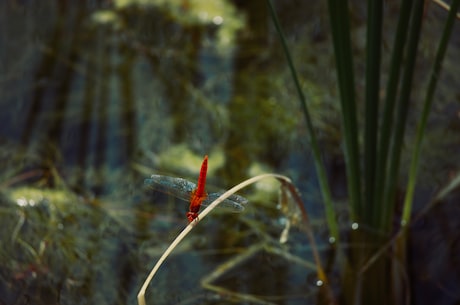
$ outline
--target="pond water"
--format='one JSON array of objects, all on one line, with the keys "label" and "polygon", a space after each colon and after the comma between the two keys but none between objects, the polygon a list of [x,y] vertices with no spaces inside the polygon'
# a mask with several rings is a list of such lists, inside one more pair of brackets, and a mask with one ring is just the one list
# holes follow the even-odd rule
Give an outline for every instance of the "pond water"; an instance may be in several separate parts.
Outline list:
[{"label": "pond water", "polygon": [[[0,221],[2,225],[0,258],[0,304],[135,304],[137,294],[148,273],[162,252],[187,223],[188,203],[145,187],[144,180],[154,174],[181,177],[196,182],[203,156],[209,155],[208,184],[209,189],[225,189],[259,173],[274,172],[289,175],[301,192],[322,260],[326,262],[330,253],[329,236],[303,115],[298,104],[295,88],[265,1],[200,1],[174,0],[48,1],[4,1],[0,3],[0,118],[2,125],[0,132]],[[218,211],[197,226],[161,268],[146,293],[147,304],[315,304],[323,302],[314,262],[314,252],[302,225],[292,227],[287,244],[278,242],[287,220],[278,207],[279,182],[267,181],[241,192],[250,202],[242,213]],[[302,88],[307,92],[314,125],[317,129],[338,215],[338,222],[344,237],[350,229],[343,153],[341,149],[340,110],[326,4],[321,1],[291,1],[276,3],[298,70]],[[440,300],[435,304],[455,304],[460,301],[458,272],[459,266],[458,217],[448,217],[458,213],[458,197],[453,192],[414,224],[409,273],[414,304],[430,304],[427,300]],[[451,55],[445,81],[441,84],[438,104],[427,140],[433,148],[427,152],[416,205],[419,210],[426,204],[425,195],[431,197],[453,177],[459,165],[458,68]],[[353,41],[358,58],[364,58],[362,47],[365,8],[358,2],[353,5],[354,25]],[[333,294],[340,295],[340,267],[334,262],[325,263]],[[443,12],[427,13],[427,22],[434,27],[442,23]],[[422,46],[427,57],[434,51],[426,41]],[[458,51],[460,42],[456,34],[452,48]],[[428,38],[436,34],[434,29],[427,31]],[[419,72],[421,76],[426,68],[422,62]]]}]

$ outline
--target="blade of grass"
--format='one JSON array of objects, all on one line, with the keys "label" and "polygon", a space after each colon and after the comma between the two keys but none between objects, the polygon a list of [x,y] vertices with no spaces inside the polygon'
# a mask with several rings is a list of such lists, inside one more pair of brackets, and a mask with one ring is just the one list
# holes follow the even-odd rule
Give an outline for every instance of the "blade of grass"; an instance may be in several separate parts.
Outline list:
[{"label": "blade of grass", "polygon": [[364,149],[364,173],[365,177],[364,184],[364,203],[366,207],[366,211],[367,224],[375,224],[373,209],[379,209],[373,202],[374,199],[377,151],[377,137],[379,96],[380,86],[381,41],[382,33],[382,16],[383,2],[380,0],[368,1],[367,36],[366,76],[365,120]]},{"label": "blade of grass", "polygon": [[351,49],[350,34],[350,26],[348,14],[348,2],[344,0],[328,0],[331,26],[338,78],[338,83],[339,87],[342,112],[342,117],[344,129],[345,147],[345,157],[347,169],[347,179],[352,221],[361,221],[363,209],[360,190],[361,184],[357,125],[356,112],[355,91],[353,67],[353,61]]},{"label": "blade of grass", "polygon": [[294,82],[299,98],[302,111],[305,118],[309,134],[309,138],[314,158],[315,167],[318,177],[320,187],[325,206],[326,217],[330,234],[334,241],[338,242],[339,234],[334,207],[333,208],[332,198],[325,169],[321,158],[321,154],[309,111],[307,105],[306,99],[297,76],[297,73],[287,45],[286,40],[273,5],[272,0],[267,0],[272,19],[279,36]]},{"label": "blade of grass", "polygon": [[387,174],[387,163],[393,124],[394,111],[396,102],[397,95],[404,50],[406,44],[406,40],[413,1],[411,0],[403,0],[400,9],[400,15],[398,21],[392,54],[391,57],[390,68],[386,90],[386,94],[383,113],[383,118],[379,138],[377,162],[376,187],[374,202],[379,208],[374,209],[374,219],[381,217],[381,206],[387,203],[383,202],[385,186],[385,178]]},{"label": "blade of grass", "polygon": [[[444,9],[448,11],[450,10],[450,6],[441,0],[433,0],[434,4],[435,3]],[[456,18],[459,19],[460,19],[460,13],[456,13]],[[455,9],[454,11],[456,11]]]},{"label": "blade of grass", "polygon": [[408,185],[404,203],[401,225],[409,224],[411,212],[418,166],[423,138],[426,125],[433,101],[434,94],[442,66],[442,64],[447,48],[448,43],[450,38],[460,1],[460,0],[454,0],[451,4],[450,10],[447,19],[437,51],[433,68],[431,74],[422,112],[422,116],[419,122],[416,135],[415,144],[411,160],[409,175]]},{"label": "blade of grass", "polygon": [[197,224],[201,221],[215,208],[226,199],[240,190],[261,180],[268,178],[275,178],[281,183],[286,185],[292,194],[295,201],[302,213],[302,217],[307,229],[307,237],[309,240],[315,262],[318,279],[322,281],[324,289],[322,292],[331,295],[330,288],[327,277],[323,269],[313,233],[311,227],[306,209],[295,187],[290,179],[285,176],[277,174],[272,174],[268,173],[259,175],[246,180],[233,187],[221,195],[208,206],[191,222],[184,228],[163,253],[145,280],[137,296],[138,305],[146,305],[145,298],[146,291],[152,279],[166,259],[179,244],[190,232]]},{"label": "blade of grass", "polygon": [[[382,28],[382,13],[383,5],[382,1],[376,0],[372,1],[368,1],[368,8],[367,25],[366,68],[365,75],[366,81],[365,102],[364,155],[363,153],[364,165],[364,191],[363,212],[361,222],[371,227],[375,227],[374,210],[379,208],[373,201],[374,198],[377,151],[377,130],[379,117],[378,116],[380,81],[381,46]],[[385,262],[379,261],[366,277],[368,282],[365,294],[358,291],[356,295],[358,300],[368,294],[381,299],[385,297],[386,290],[384,285],[377,285],[372,282],[383,280],[381,270],[386,268]],[[369,245],[376,241],[376,237],[364,235],[362,240],[367,243],[366,240],[369,240]],[[361,251],[364,257],[370,255],[365,251]],[[358,289],[362,285],[357,285]],[[358,275],[358,284],[360,278]]]},{"label": "blade of grass", "polygon": [[400,161],[403,145],[403,138],[405,130],[410,98],[412,90],[412,83],[415,66],[418,45],[421,29],[424,5],[424,1],[415,1],[409,32],[409,38],[407,51],[405,55],[406,61],[401,86],[401,90],[398,101],[395,127],[390,150],[389,168],[389,172],[386,178],[384,198],[384,204],[382,205],[381,218],[382,227],[386,233],[390,230],[394,208],[396,191],[398,180]]}]

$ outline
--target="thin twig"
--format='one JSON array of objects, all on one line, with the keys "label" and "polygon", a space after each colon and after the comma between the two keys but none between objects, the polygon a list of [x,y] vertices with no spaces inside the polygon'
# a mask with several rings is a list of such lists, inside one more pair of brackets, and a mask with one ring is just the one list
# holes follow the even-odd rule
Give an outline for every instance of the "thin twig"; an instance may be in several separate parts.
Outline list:
[{"label": "thin twig", "polygon": [[[450,11],[450,6],[443,1],[439,0],[432,0],[433,2],[437,4],[441,7],[448,11]],[[460,13],[457,13],[456,15],[457,19],[460,19]]]},{"label": "thin twig", "polygon": [[[290,190],[303,213],[307,225],[309,228],[308,216],[298,193],[290,179],[284,176],[276,174],[262,174],[242,182],[224,193],[214,201],[191,222],[184,229],[168,247],[159,259],[151,271],[141,288],[137,296],[138,302],[139,305],[146,305],[145,298],[145,293],[152,279],[160,267],[173,250],[198,223],[202,220],[218,205],[233,194],[246,187],[261,180],[268,178],[275,178],[284,184],[288,185]],[[309,229],[310,234],[307,234],[312,246],[312,250],[314,254],[315,262],[317,266],[318,277],[325,283],[327,283],[325,274],[322,268],[319,256],[311,229]]]}]

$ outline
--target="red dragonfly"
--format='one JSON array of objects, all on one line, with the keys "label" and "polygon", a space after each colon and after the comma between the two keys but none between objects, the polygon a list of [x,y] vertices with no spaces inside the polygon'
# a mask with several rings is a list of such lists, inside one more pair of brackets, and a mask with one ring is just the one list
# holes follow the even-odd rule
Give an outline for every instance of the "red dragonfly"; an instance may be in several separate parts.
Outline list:
[{"label": "red dragonfly", "polygon": [[[201,205],[206,206],[223,194],[225,192],[220,192],[208,194],[205,190],[206,178],[208,163],[208,156],[206,155],[202,163],[200,173],[196,184],[185,179],[160,175],[152,175],[149,179],[145,179],[144,184],[155,190],[166,193],[186,201],[190,202],[189,210],[186,215],[189,221],[190,222],[197,218]],[[241,212],[248,201],[247,199],[239,195],[233,194],[219,205],[229,208],[237,212]]]}]

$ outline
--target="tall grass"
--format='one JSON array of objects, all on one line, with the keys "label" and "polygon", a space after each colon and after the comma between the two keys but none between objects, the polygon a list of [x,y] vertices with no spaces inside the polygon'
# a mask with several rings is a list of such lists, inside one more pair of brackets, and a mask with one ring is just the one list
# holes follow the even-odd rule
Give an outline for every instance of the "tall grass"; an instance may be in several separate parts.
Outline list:
[{"label": "tall grass", "polygon": [[[417,129],[415,143],[412,147],[409,177],[405,182],[398,180],[401,173],[401,158],[408,114],[411,109],[409,102],[413,94],[413,80],[417,57],[419,53],[418,45],[423,23],[424,1],[403,0],[400,5],[398,20],[389,66],[381,67],[381,54],[383,23],[383,0],[368,1],[366,58],[364,108],[364,128],[358,128],[353,56],[350,35],[351,31],[348,2],[344,0],[329,0],[328,5],[340,98],[344,140],[344,152],[347,174],[349,212],[353,222],[364,225],[368,230],[355,230],[350,235],[350,244],[363,244],[367,247],[350,247],[342,271],[342,300],[344,304],[396,304],[409,301],[402,296],[409,294],[405,263],[407,237],[407,226],[410,222],[418,165],[425,128],[430,111],[437,82],[460,0],[452,1],[436,54]],[[290,56],[286,41],[271,0],[267,0],[273,19],[286,55],[306,121],[325,206],[330,233],[339,243],[337,225],[327,179],[305,97],[300,87],[295,66]],[[395,214],[396,190],[407,185],[405,197],[399,237],[396,243],[391,243]],[[382,71],[389,71],[384,98],[380,100]],[[391,247],[397,255],[388,255]],[[358,145],[362,136],[363,144]]]}]

